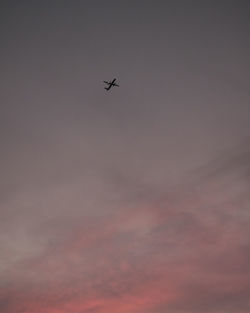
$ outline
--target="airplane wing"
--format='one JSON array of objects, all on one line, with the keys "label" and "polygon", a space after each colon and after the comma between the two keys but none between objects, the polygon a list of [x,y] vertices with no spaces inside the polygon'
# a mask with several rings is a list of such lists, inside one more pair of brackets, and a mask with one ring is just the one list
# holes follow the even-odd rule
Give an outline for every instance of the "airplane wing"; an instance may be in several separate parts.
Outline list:
[{"label": "airplane wing", "polygon": [[112,85],[117,86],[119,87],[119,85],[115,83]]},{"label": "airplane wing", "polygon": [[105,81],[103,81],[104,83],[109,84],[109,82]]}]

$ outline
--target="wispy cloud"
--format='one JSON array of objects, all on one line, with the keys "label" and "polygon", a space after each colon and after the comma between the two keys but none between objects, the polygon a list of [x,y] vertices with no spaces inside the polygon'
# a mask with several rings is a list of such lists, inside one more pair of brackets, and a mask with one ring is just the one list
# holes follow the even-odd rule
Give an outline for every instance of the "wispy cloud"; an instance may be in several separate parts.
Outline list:
[{"label": "wispy cloud", "polygon": [[[57,206],[61,207],[71,197],[69,188],[63,187],[62,199],[50,197],[60,188],[56,185],[50,186],[51,192],[47,196],[40,190],[40,196],[51,209],[50,215],[37,214],[37,195],[24,192],[15,196],[23,201],[22,214],[16,216],[15,221],[7,218],[1,229],[1,248],[4,253],[1,259],[0,306],[2,312],[46,312],[97,312],[104,313],[112,311],[127,312],[200,312],[231,312],[244,313],[249,310],[250,274],[250,239],[249,187],[250,151],[239,151],[234,155],[220,158],[189,175],[187,181],[161,194],[151,186],[139,181],[133,183],[120,175],[105,175],[110,194],[108,202],[112,203],[111,198],[113,193],[115,205],[112,211],[98,210],[99,214],[93,214],[82,206],[80,212],[77,208],[82,205],[79,199],[67,210],[60,211]],[[4,204],[11,207],[13,200]],[[149,189],[151,196],[145,197]]]}]

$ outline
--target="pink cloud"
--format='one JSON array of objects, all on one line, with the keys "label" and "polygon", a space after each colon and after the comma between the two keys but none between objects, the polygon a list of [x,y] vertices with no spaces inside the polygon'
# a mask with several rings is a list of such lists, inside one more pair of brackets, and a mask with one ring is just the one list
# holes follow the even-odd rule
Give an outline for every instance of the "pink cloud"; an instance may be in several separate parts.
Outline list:
[{"label": "pink cloud", "polygon": [[[250,231],[249,196],[244,192],[249,186],[249,179],[240,175],[231,175],[231,170],[237,174],[237,161],[225,170],[220,163],[216,163],[217,171],[208,178],[202,173],[187,183],[168,192],[159,200],[146,203],[142,201],[127,205],[125,200],[114,214],[68,220],[58,217],[58,222],[54,220],[35,229],[29,235],[35,238],[48,235],[48,240],[36,254],[21,260],[17,260],[3,272],[0,284],[0,311],[7,313],[69,313],[95,312],[100,313],[117,312],[121,313],[162,312],[179,313],[183,312],[228,313],[246,313],[249,307],[250,275],[249,263],[250,259]],[[61,220],[66,228],[59,226]],[[245,170],[250,165],[246,161]],[[209,171],[214,171],[212,166]]]}]

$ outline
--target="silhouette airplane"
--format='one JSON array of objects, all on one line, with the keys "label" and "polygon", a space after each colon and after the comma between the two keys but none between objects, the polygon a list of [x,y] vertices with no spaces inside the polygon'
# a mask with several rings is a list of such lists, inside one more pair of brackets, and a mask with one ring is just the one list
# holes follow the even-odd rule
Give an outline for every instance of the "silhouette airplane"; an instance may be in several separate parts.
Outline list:
[{"label": "silhouette airplane", "polygon": [[117,78],[113,79],[112,83],[110,80],[109,82],[105,81],[103,82],[106,83],[108,85],[110,86],[104,88],[107,90],[110,90],[111,87],[115,86],[119,87],[119,85],[115,83],[116,79]]}]

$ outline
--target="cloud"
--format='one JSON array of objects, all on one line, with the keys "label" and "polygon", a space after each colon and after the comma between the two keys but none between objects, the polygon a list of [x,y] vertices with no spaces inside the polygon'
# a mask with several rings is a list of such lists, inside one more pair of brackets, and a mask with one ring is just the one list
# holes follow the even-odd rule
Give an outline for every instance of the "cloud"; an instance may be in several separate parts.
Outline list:
[{"label": "cloud", "polygon": [[[91,189],[86,188],[86,195],[82,197],[81,182],[76,178],[64,183],[57,181],[44,188],[23,188],[13,194],[12,199],[6,200],[4,205],[9,211],[1,210],[2,217],[1,222],[1,249],[5,255],[1,259],[0,306],[2,311],[6,313],[18,312],[27,313],[35,311],[39,313],[94,312],[105,313],[109,311],[130,312],[197,312],[212,313],[231,312],[244,313],[249,310],[250,272],[249,266],[250,256],[250,241],[249,186],[250,152],[246,149],[241,149],[225,157],[224,156],[190,174],[185,181],[163,192],[158,190],[156,185],[137,180],[133,181],[129,176],[108,174],[107,170],[102,171],[103,177],[89,176],[93,183]],[[105,192],[96,192],[101,196],[98,202],[94,197],[94,189],[103,186]],[[11,208],[16,208],[15,215],[11,213]],[[18,214],[17,207],[22,209]]]}]

